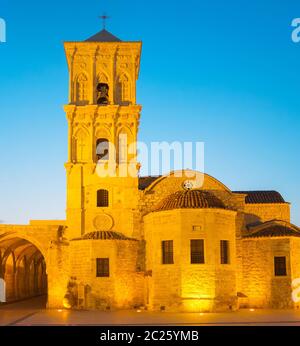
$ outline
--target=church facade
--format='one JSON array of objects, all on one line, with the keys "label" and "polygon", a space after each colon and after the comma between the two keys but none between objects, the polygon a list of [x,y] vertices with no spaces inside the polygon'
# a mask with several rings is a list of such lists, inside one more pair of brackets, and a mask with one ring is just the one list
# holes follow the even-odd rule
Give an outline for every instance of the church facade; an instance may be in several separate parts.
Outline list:
[{"label": "church facade", "polygon": [[48,296],[47,308],[101,309],[106,310],[142,308],[157,311],[197,312],[204,311],[230,311],[242,308],[298,308],[299,304],[293,295],[293,281],[300,277],[300,228],[290,223],[290,206],[277,191],[233,191],[211,176],[194,172],[195,177],[201,175],[202,183],[190,178],[193,172],[186,170],[174,172],[164,176],[140,177],[136,146],[140,120],[141,106],[136,103],[136,82],[139,77],[142,42],[125,42],[103,30],[84,42],[65,42],[65,49],[69,72],[69,103],[64,107],[68,124],[68,158],[66,164],[67,194],[66,221],[35,220],[28,225],[0,225],[0,277],[5,283],[6,301],[12,301],[44,294]]}]

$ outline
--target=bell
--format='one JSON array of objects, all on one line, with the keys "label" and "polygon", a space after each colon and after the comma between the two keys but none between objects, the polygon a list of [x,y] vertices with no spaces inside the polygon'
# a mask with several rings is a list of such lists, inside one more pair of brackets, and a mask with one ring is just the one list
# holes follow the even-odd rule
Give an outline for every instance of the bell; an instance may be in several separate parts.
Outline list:
[{"label": "bell", "polygon": [[108,105],[109,103],[109,98],[108,94],[109,88],[108,84],[104,83],[98,83],[97,88],[97,89],[99,96],[97,102],[98,105]]}]

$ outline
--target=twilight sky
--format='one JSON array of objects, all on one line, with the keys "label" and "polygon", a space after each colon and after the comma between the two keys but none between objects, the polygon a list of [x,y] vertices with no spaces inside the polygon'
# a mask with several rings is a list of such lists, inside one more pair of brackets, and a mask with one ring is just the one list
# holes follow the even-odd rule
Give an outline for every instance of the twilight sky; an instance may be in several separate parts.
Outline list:
[{"label": "twilight sky", "polygon": [[78,41],[86,39],[101,29],[101,21],[97,18],[105,11],[111,16],[107,29],[123,40],[143,40],[143,47],[140,77],[138,83],[138,102],[144,106],[139,138],[147,143],[154,141],[205,141],[205,170],[233,190],[277,189],[292,206],[292,221],[300,226],[300,141],[300,45],[291,41],[291,21],[300,16],[300,0],[213,0],[187,0],[183,1],[165,0],[108,0],[62,0],[42,1],[0,0],[0,16],[7,22],[7,42],[0,44],[0,159],[0,219],[6,223],[27,223],[29,219],[63,219],[65,214],[65,173],[63,164],[67,157],[67,125],[62,107],[68,100],[68,71],[62,41]]}]

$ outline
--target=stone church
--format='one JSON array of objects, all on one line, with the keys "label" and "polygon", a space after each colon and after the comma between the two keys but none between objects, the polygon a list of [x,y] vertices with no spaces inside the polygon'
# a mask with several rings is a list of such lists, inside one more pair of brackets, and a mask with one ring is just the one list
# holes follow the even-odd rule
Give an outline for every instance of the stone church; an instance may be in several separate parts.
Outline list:
[{"label": "stone church", "polygon": [[[97,309],[107,310],[144,308],[149,310],[198,312],[203,311],[228,311],[243,308],[299,308],[298,300],[292,299],[293,280],[300,277],[300,228],[290,223],[290,206],[277,191],[232,191],[218,180],[206,174],[202,174],[202,185],[190,178],[192,171],[172,172],[168,175],[140,177],[135,145],[139,128],[141,107],[136,100],[136,84],[139,74],[142,43],[122,41],[104,29],[84,42],[68,42],[64,44],[69,72],[69,102],[64,108],[68,124],[68,158],[65,164],[67,184],[66,221],[35,220],[26,225],[0,225],[0,277],[5,289],[6,301],[15,301],[46,294],[48,308]],[[102,177],[97,168],[107,168],[112,163],[114,173]],[[127,143],[123,143],[121,139],[126,137]]]}]

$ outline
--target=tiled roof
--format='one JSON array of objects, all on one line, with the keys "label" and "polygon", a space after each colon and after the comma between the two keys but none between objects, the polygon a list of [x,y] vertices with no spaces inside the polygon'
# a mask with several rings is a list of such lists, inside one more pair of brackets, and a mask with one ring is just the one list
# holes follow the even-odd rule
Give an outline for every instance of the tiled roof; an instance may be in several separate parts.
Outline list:
[{"label": "tiled roof", "polygon": [[246,204],[258,204],[263,203],[261,204],[276,203],[285,203],[285,201],[279,192],[275,191],[233,191],[233,193],[240,194],[246,194],[245,201]]},{"label": "tiled roof", "polygon": [[225,209],[223,202],[217,198],[214,194],[208,191],[202,190],[198,190],[186,190],[178,191],[170,195],[162,201],[154,211],[159,211],[176,209],[189,208],[216,208]]},{"label": "tiled roof", "polygon": [[86,42],[121,42],[121,40],[106,30],[104,28],[103,30],[94,35],[86,40]]},{"label": "tiled roof", "polygon": [[142,177],[139,177],[139,190],[144,190],[149,186],[157,179],[161,177],[162,176],[146,176]]},{"label": "tiled roof", "polygon": [[72,239],[75,240],[86,240],[90,239],[99,240],[135,240],[135,239],[127,237],[124,234],[112,231],[96,231],[92,232],[85,234],[80,238]]},{"label": "tiled roof", "polygon": [[[245,199],[245,203],[248,204],[259,204],[286,203],[282,196],[279,192],[271,190],[265,190],[267,191],[261,190],[257,190],[259,191],[231,191],[235,194],[244,194],[246,195]],[[142,177],[139,177],[139,190],[144,190],[150,186],[153,182],[161,177],[162,176],[146,176]]]},{"label": "tiled roof", "polygon": [[268,237],[276,237],[293,236],[300,237],[300,229],[288,223],[282,223],[283,222],[276,224],[277,223],[272,223],[264,227],[264,223],[258,230],[255,231],[255,230],[248,234],[243,237],[247,238],[251,238]]}]

